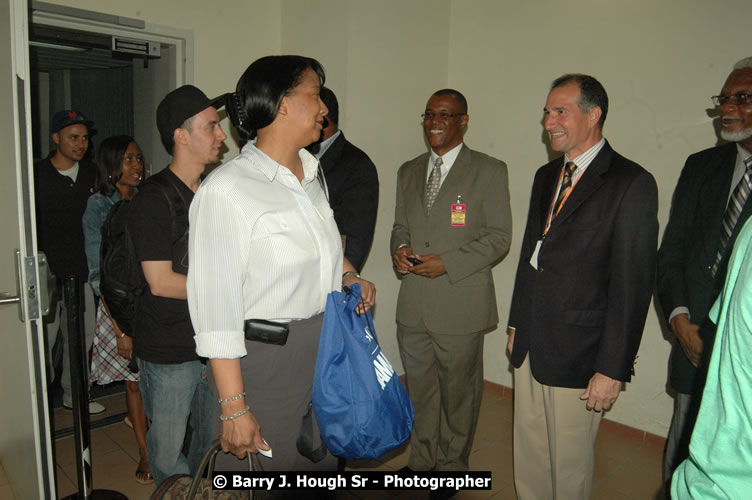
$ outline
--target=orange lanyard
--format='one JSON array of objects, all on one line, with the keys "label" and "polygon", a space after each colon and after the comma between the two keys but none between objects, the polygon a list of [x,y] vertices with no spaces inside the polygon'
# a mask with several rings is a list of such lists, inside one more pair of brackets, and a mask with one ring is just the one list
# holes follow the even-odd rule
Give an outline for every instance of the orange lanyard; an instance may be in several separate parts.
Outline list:
[{"label": "orange lanyard", "polygon": [[565,204],[567,200],[573,191],[576,185],[582,177],[582,175],[579,176],[576,181],[572,183],[567,193],[559,205],[558,209],[553,213],[554,206],[556,202],[556,199],[561,189],[561,185],[564,172],[564,167],[562,167],[558,178],[557,185],[559,188],[554,194],[551,204],[545,228],[542,236],[545,237],[550,228],[553,220],[559,213]]}]

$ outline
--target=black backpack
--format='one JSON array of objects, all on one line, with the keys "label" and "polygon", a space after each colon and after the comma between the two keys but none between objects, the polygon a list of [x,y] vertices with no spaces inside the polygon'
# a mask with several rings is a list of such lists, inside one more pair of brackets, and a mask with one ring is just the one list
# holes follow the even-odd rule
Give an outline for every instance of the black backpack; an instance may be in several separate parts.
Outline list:
[{"label": "black backpack", "polygon": [[[109,311],[121,331],[130,336],[134,336],[134,326],[137,309],[138,300],[147,285],[141,265],[137,258],[133,242],[127,228],[127,222],[130,202],[126,200],[119,200],[110,210],[101,229],[100,264],[100,290]],[[172,223],[172,238],[173,268],[176,272],[187,273],[188,259],[188,206],[176,185],[168,177],[158,174],[149,179],[142,187],[142,191],[151,185],[163,192],[168,202]]]}]

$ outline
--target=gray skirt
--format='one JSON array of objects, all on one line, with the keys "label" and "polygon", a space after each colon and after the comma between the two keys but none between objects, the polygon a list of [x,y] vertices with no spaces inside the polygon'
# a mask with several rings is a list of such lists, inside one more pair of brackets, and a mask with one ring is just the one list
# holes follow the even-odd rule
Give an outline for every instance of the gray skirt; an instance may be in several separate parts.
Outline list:
[{"label": "gray skirt", "polygon": [[[336,471],[338,459],[329,453],[316,464],[298,452],[296,443],[300,430],[302,420],[308,411],[312,396],[313,380],[323,317],[323,313],[311,318],[289,323],[289,333],[286,345],[280,346],[246,340],[247,356],[241,359],[241,367],[247,402],[260,425],[261,433],[272,449],[273,458],[269,459],[259,454],[261,464],[265,471]],[[216,470],[248,470],[248,460],[240,460],[230,454],[220,453],[216,462]],[[321,445],[320,434],[314,417],[313,426],[314,450]]]}]

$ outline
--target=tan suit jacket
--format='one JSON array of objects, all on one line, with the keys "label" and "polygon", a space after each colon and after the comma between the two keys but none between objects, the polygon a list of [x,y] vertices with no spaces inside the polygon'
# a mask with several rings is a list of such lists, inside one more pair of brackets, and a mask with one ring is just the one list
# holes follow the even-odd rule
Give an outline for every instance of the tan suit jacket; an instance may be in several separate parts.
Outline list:
[{"label": "tan suit jacket", "polygon": [[[423,205],[426,183],[429,154],[425,153],[401,166],[398,173],[395,219],[391,239],[391,255],[403,243],[411,246],[415,254],[440,254],[447,273],[432,280],[411,273],[403,276],[398,300],[396,320],[406,326],[417,326],[422,322],[429,331],[441,334],[468,334],[490,328],[498,323],[497,305],[491,268],[508,252],[511,239],[512,225],[507,168],[504,162],[473,150],[464,145],[441,187],[430,215],[426,216]],[[462,226],[451,226],[451,205],[457,203],[466,204],[466,224]]]}]

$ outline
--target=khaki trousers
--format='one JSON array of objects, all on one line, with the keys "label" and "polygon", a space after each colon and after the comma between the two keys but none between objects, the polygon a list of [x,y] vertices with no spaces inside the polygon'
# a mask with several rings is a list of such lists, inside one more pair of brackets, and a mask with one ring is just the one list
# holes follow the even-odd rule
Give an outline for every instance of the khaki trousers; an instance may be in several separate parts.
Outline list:
[{"label": "khaki trousers", "polygon": [[584,402],[578,398],[585,390],[548,386],[541,384],[535,380],[531,372],[528,354],[520,368],[514,370],[514,477],[518,500],[536,500],[549,499],[568,500],[589,499],[591,495],[594,460],[594,448],[602,413],[587,410]]},{"label": "khaki trousers", "polygon": [[456,335],[438,334],[428,331],[423,327],[407,327],[398,323],[397,336],[401,358],[406,375],[407,388],[415,410],[414,424],[411,439],[411,452],[408,464],[413,470],[460,471],[468,470],[469,458],[481,404],[483,387],[483,354],[484,332]]}]

